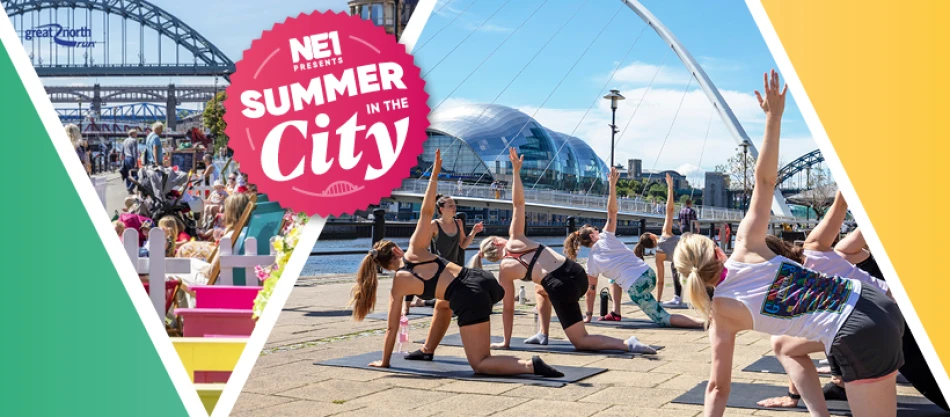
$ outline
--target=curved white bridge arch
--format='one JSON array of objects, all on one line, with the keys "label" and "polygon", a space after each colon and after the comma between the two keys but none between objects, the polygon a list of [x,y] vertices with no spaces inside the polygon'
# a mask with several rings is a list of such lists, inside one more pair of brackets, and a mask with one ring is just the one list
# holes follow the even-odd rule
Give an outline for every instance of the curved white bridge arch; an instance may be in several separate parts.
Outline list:
[{"label": "curved white bridge arch", "polygon": [[[748,141],[751,145],[748,150],[754,158],[758,159],[758,151],[732,111],[713,83],[698,63],[669,29],[662,24],[652,13],[636,0],[621,0],[645,22],[655,30],[660,38],[669,45],[677,56],[696,79],[725,124],[727,128],[738,144]],[[773,196],[772,210],[775,214],[785,217],[793,217],[791,210],[777,186]]]}]

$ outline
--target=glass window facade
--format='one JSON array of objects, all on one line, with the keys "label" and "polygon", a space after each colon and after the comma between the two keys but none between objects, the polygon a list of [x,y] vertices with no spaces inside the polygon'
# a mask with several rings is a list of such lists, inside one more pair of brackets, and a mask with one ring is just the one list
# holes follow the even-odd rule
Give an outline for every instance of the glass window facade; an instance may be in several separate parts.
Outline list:
[{"label": "glass window facade", "polygon": [[547,129],[531,117],[517,110],[498,105],[468,104],[445,109],[440,109],[430,115],[429,137],[418,165],[412,172],[413,177],[427,176],[427,171],[431,167],[436,149],[441,149],[443,154],[443,176],[447,178],[461,178],[466,182],[490,183],[495,180],[510,184],[512,171],[508,156],[509,145],[514,147],[526,157],[521,176],[526,188],[553,189],[601,194],[606,191],[607,166],[583,140]]}]

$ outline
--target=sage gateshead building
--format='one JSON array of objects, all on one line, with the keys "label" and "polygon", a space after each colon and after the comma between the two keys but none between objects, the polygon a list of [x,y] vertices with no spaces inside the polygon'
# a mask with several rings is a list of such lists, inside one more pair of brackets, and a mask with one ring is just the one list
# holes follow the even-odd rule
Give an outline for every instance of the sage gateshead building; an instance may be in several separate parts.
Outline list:
[{"label": "sage gateshead building", "polygon": [[578,138],[550,130],[523,112],[504,106],[492,104],[465,104],[435,111],[429,115],[430,126],[427,130],[427,139],[417,165],[412,171],[412,178],[428,177],[436,149],[441,149],[443,157],[441,177],[453,181],[460,179],[466,183],[491,184],[494,180],[510,185],[512,178],[512,168],[508,156],[508,147],[515,147],[525,160],[522,170],[522,178],[527,188],[550,189],[584,193],[601,194],[606,192],[608,167],[584,141]]}]

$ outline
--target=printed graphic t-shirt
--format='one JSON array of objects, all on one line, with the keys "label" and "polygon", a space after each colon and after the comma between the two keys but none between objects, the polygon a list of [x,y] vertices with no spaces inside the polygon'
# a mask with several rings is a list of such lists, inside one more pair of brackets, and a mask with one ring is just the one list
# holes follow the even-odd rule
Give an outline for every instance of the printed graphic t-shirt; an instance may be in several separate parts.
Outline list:
[{"label": "printed graphic t-shirt", "polygon": [[612,280],[626,291],[649,267],[646,263],[634,254],[624,243],[617,239],[614,233],[606,232],[601,232],[599,240],[592,246],[587,264],[588,275],[593,276],[603,275]]},{"label": "printed graphic t-shirt", "polygon": [[772,335],[787,335],[824,343],[826,353],[830,352],[833,339],[844,322],[852,312],[861,292],[861,282],[843,277],[828,276],[807,268],[785,257],[777,256],[766,262],[755,264],[742,263],[729,260],[724,264],[728,271],[725,280],[716,287],[715,296],[733,299],[743,303],[750,312],[753,320],[753,330]]}]

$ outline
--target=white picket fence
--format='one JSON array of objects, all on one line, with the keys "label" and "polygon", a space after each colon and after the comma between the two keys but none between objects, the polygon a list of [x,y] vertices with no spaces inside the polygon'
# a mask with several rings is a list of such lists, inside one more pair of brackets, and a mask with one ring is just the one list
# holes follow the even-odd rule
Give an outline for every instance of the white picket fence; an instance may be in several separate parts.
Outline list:
[{"label": "white picket fence", "polygon": [[107,193],[107,179],[104,177],[91,177],[91,179],[97,194],[101,202],[104,206],[106,205]]},{"label": "white picket fence", "polygon": [[[165,239],[163,231],[159,228],[149,230],[148,239],[148,257],[139,257],[138,234],[136,230],[128,229],[123,232],[123,244],[128,257],[132,262],[138,274],[148,274],[149,290],[149,298],[159,318],[164,321],[166,300],[165,282],[167,274],[180,274],[187,275],[191,274],[191,259],[185,258],[166,258],[164,250]],[[245,268],[247,277],[247,285],[253,283],[256,278],[253,268],[259,265],[265,266],[275,263],[276,253],[271,244],[270,255],[257,255],[258,247],[257,240],[252,237],[245,239],[245,255],[233,255],[231,241],[228,236],[220,241],[219,250],[220,273],[217,281],[217,285],[233,285],[233,277],[234,269]]]},{"label": "white picket fence", "polygon": [[270,250],[269,255],[258,255],[258,243],[255,237],[250,237],[245,239],[244,248],[244,255],[233,255],[230,237],[225,237],[220,242],[219,248],[220,272],[217,281],[218,285],[233,285],[233,277],[234,269],[241,268],[245,269],[246,276],[245,285],[249,285],[257,279],[254,273],[254,267],[259,266],[267,266],[273,264],[276,258],[276,251],[274,250],[273,245],[269,243]]}]

